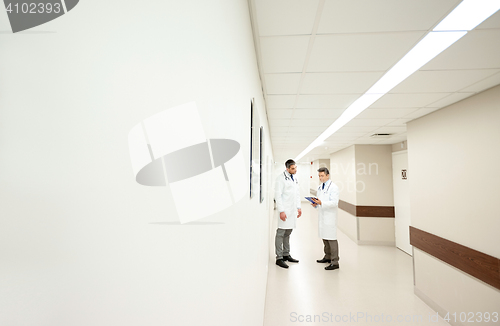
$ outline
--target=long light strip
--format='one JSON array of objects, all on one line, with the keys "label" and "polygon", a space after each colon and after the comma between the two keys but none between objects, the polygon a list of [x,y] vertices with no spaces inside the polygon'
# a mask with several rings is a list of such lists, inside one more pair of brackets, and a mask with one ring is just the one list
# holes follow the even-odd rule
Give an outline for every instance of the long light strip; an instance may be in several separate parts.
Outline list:
[{"label": "long light strip", "polygon": [[433,31],[469,31],[473,29],[500,9],[500,0],[466,0],[462,2],[433,29]]},{"label": "long light strip", "polygon": [[413,48],[366,92],[345,110],[340,117],[319,136],[303,151],[295,158],[295,162],[299,160],[341,128],[359,114],[416,71],[465,35],[483,21],[500,9],[500,0],[464,0]]}]

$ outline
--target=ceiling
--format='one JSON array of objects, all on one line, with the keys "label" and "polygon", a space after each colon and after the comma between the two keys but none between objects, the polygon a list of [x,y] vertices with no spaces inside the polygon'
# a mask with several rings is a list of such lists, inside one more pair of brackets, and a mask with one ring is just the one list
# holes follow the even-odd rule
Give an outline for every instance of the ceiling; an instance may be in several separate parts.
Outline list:
[{"label": "ceiling", "polygon": [[[460,0],[260,0],[249,0],[257,55],[266,103],[275,160],[279,162],[296,156],[301,152],[341,115],[344,110],[365,92],[446,16],[459,4]],[[389,92],[326,140],[323,146],[317,147],[301,160],[308,161],[324,158],[329,158],[329,154],[353,144],[393,144],[406,140],[406,123],[494,86],[500,84],[500,10]],[[391,138],[377,139],[369,137],[374,133],[391,133]]]}]

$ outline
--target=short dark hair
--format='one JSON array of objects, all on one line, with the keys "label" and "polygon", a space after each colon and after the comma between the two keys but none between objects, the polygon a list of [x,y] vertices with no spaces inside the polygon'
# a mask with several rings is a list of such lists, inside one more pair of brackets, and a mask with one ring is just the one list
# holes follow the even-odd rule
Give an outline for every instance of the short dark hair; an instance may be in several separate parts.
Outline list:
[{"label": "short dark hair", "polygon": [[286,161],[285,164],[286,168],[289,169],[292,165],[296,165],[295,161],[291,159],[290,159]]},{"label": "short dark hair", "polygon": [[326,174],[324,175],[329,175],[329,171],[326,167],[322,167],[317,170],[319,172],[323,172]]}]

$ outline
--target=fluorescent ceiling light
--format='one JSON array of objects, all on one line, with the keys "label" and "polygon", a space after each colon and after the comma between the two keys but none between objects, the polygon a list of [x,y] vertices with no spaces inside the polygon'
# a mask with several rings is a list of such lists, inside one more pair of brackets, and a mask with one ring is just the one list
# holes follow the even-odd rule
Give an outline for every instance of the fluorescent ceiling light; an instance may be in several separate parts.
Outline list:
[{"label": "fluorescent ceiling light", "polygon": [[500,0],[464,0],[445,18],[434,28],[434,31],[470,31],[500,9]]},{"label": "fluorescent ceiling light", "polygon": [[369,93],[379,93],[384,94],[388,92],[412,74],[466,34],[468,32],[462,31],[459,32],[456,31],[452,32],[430,32],[395,65],[380,79],[366,92]]},{"label": "fluorescent ceiling light", "polygon": [[299,160],[309,152],[320,144],[359,114],[379,99],[393,88],[459,39],[464,36],[467,32],[432,32],[428,34],[395,65],[364,94],[348,107],[336,121],[331,125],[314,141],[301,153],[295,158],[295,162]]},{"label": "fluorescent ceiling light", "polygon": [[295,158],[295,162],[299,160],[316,147],[321,145],[321,143],[384,95],[435,57],[465,35],[483,21],[500,9],[500,0],[464,0],[446,17],[395,65],[364,94],[346,109],[339,118],[303,151]]},{"label": "fluorescent ceiling light", "polygon": [[335,122],[331,125],[298,156],[295,161],[299,160],[309,152],[316,147],[321,145],[327,138],[337,131],[365,109],[375,102],[385,94],[367,94],[365,93],[347,108]]}]

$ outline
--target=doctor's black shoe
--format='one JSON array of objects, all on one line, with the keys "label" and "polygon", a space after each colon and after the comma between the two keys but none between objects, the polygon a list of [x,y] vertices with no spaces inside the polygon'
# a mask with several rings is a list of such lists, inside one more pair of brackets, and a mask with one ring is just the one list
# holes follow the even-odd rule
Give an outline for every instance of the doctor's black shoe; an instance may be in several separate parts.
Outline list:
[{"label": "doctor's black shoe", "polygon": [[316,260],[318,264],[319,263],[331,263],[331,259],[328,259],[324,258],[320,260]]},{"label": "doctor's black shoe", "polygon": [[332,270],[339,269],[339,265],[330,264],[329,266],[325,267],[325,270]]},{"label": "doctor's black shoe", "polygon": [[279,259],[277,260],[276,261],[276,265],[277,265],[283,268],[287,269],[289,267],[285,262],[283,259]]},{"label": "doctor's black shoe", "polygon": [[283,260],[285,261],[294,262],[292,263],[297,263],[300,261],[298,260],[293,258],[289,255],[287,256],[283,256]]}]

